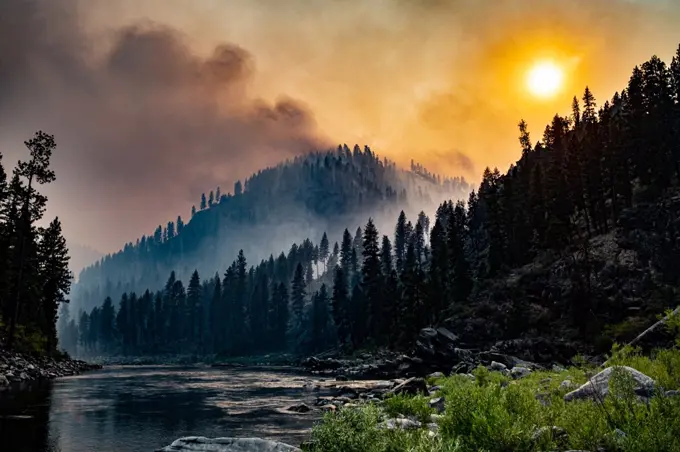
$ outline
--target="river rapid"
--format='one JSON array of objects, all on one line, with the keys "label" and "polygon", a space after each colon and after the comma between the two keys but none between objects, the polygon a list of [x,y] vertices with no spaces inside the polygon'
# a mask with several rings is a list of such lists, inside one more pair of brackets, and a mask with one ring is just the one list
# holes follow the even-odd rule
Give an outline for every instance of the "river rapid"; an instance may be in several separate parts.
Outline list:
[{"label": "river rapid", "polygon": [[320,417],[320,411],[299,414],[285,411],[285,407],[302,402],[312,405],[317,396],[328,395],[321,389],[307,389],[304,384],[311,379],[299,370],[288,368],[229,368],[154,366],[112,366],[105,369],[12,390],[0,391],[0,450],[11,452],[151,452],[183,436],[222,437],[226,436],[259,437],[281,441],[297,446],[308,437],[310,428]]}]

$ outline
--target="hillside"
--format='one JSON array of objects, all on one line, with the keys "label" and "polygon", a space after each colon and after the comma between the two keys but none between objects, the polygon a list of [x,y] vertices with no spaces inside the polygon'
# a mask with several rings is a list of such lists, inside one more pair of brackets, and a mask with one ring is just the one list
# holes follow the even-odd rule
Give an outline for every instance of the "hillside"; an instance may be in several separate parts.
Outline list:
[{"label": "hillside", "polygon": [[[194,273],[186,288],[173,272],[162,291],[123,294],[117,312],[111,299],[69,326],[71,345],[87,351],[131,354],[169,352],[244,354],[284,350],[308,353],[339,345],[346,351],[376,346],[405,351],[412,348],[421,327],[445,325],[461,339],[459,347],[509,353],[533,361],[566,361],[578,353],[606,353],[615,341],[625,342],[652,324],[660,313],[677,306],[680,271],[680,50],[669,67],[656,56],[635,69],[626,88],[598,107],[593,93],[586,87],[581,99],[574,98],[570,117],[556,115],[540,140],[533,144],[523,120],[519,125],[520,158],[505,174],[486,168],[479,188],[462,201],[441,203],[432,221],[425,215],[400,214],[396,225],[379,226],[372,218],[354,233],[330,228],[328,237],[299,240],[287,252],[249,268],[248,262],[258,262],[257,247],[240,254],[224,274]],[[196,214],[195,221],[208,231],[215,231],[224,205],[244,223],[261,215],[283,224],[299,215],[286,215],[287,205],[272,206],[271,199],[295,200],[312,218],[327,214],[325,200],[333,198],[335,225],[345,228],[351,215],[377,216],[398,205],[400,192],[419,193],[412,203],[422,205],[434,197],[412,181],[423,178],[413,172],[399,173],[392,165],[380,163],[369,151],[310,156],[257,175],[245,185],[262,194],[275,185],[278,191],[251,204],[239,203],[247,194],[230,195],[218,206]],[[257,238],[263,248],[280,229],[273,225]],[[345,196],[335,198],[313,188],[329,184]],[[254,184],[265,174],[281,174],[266,184]],[[158,244],[158,250],[171,249],[177,237]],[[436,178],[428,177],[437,194],[443,192]],[[417,352],[447,357],[433,352],[415,343]],[[351,176],[337,178],[341,167]],[[134,255],[132,245],[121,256]],[[657,345],[664,337],[651,337]]]},{"label": "hillside", "polygon": [[190,220],[185,223],[180,217],[164,226],[159,226],[153,234],[141,237],[136,243],[129,243],[119,252],[108,256],[82,271],[73,290],[71,310],[88,309],[110,296],[117,300],[125,292],[161,288],[170,272],[175,271],[178,278],[187,280],[195,269],[201,274],[212,274],[216,271],[222,272],[241,250],[252,260],[257,260],[289,250],[291,244],[309,238],[318,242],[325,231],[329,237],[339,239],[346,226],[352,230],[363,224],[370,214],[379,223],[391,224],[401,209],[414,215],[421,210],[433,209],[443,200],[467,195],[470,186],[461,178],[443,178],[430,173],[420,165],[412,164],[410,170],[399,170],[394,163],[378,157],[367,147],[350,149],[345,145],[333,151],[310,154],[257,172],[243,182],[236,182],[233,193],[222,194],[219,188],[202,197]]}]

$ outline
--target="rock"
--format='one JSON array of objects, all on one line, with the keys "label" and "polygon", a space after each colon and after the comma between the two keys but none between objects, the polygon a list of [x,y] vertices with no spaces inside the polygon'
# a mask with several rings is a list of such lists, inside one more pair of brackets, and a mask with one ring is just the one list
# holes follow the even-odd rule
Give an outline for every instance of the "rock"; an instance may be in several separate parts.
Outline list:
[{"label": "rock", "polygon": [[440,386],[435,385],[431,387],[430,387],[428,391],[429,394],[431,395],[435,394],[439,391],[441,390]]},{"label": "rock", "polygon": [[427,395],[428,391],[427,386],[424,380],[421,378],[414,377],[409,379],[398,385],[389,391],[388,390],[388,394],[406,394],[415,395],[421,393]]},{"label": "rock", "polygon": [[445,398],[443,397],[436,397],[438,398],[434,398],[429,401],[429,406],[434,409],[439,413],[443,413],[445,410]]},{"label": "rock", "polygon": [[341,381],[345,382],[349,380],[349,378],[347,376],[343,375],[339,375],[337,376],[336,377],[336,381]]},{"label": "rock", "polygon": [[435,372],[430,374],[429,373],[428,378],[438,379],[443,378],[446,376],[441,372]]},{"label": "rock", "polygon": [[301,449],[283,443],[256,438],[216,438],[212,439],[203,437],[185,437],[176,440],[170,445],[156,451],[157,452],[302,452]]},{"label": "rock", "polygon": [[560,373],[566,370],[565,368],[559,365],[555,364],[552,367],[552,371],[558,373]]},{"label": "rock", "polygon": [[[676,397],[680,395],[680,391],[676,390],[670,390],[665,392],[665,396],[668,397]],[[1,386],[1,381],[0,384]]]},{"label": "rock", "polygon": [[459,338],[454,334],[447,329],[443,327],[438,327],[436,331],[438,335],[438,339],[443,342],[444,340],[448,340],[448,342],[453,343],[454,343],[458,342]]},{"label": "rock", "polygon": [[560,390],[570,390],[574,385],[571,380],[565,380],[563,381],[562,381],[559,387]]},{"label": "rock", "polygon": [[421,422],[409,419],[403,418],[398,418],[396,419],[388,419],[381,423],[379,427],[391,430],[399,429],[406,430],[412,430],[420,428],[422,426]]},{"label": "rock", "polygon": [[512,377],[512,378],[517,379],[524,377],[530,374],[531,374],[531,370],[527,368],[523,367],[516,366],[511,369],[510,373]]},{"label": "rock", "polygon": [[294,405],[287,408],[287,411],[290,411],[298,413],[306,413],[312,410],[311,409],[310,407],[303,403],[302,403],[298,405]]},{"label": "rock", "polygon": [[494,361],[492,361],[488,368],[491,371],[499,371],[501,372],[507,370],[507,366],[504,364]]},{"label": "rock", "polygon": [[568,401],[583,399],[603,399],[609,392],[609,384],[615,369],[628,373],[633,378],[635,385],[635,392],[637,396],[644,400],[648,400],[653,394],[656,385],[654,380],[648,376],[628,366],[613,366],[602,371],[594,376],[586,383],[575,390],[565,395],[563,400]]},{"label": "rock", "polygon": [[618,439],[625,439],[627,436],[627,434],[623,431],[615,427],[614,434],[617,438]]},{"label": "rock", "polygon": [[0,387],[2,386],[6,386],[10,384],[10,382],[5,375],[1,375],[0,373]]},{"label": "rock", "polygon": [[336,406],[332,404],[328,404],[321,407],[322,412],[323,411],[332,412],[336,412],[337,408]]}]

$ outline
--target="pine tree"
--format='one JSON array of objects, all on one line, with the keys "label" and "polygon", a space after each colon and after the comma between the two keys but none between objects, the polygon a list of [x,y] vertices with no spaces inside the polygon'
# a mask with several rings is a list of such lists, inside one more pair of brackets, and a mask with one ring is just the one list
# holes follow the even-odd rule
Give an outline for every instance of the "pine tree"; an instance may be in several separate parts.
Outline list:
[{"label": "pine tree", "polygon": [[306,287],[304,275],[304,270],[301,263],[298,263],[291,285],[291,312],[294,324],[298,326],[301,325],[306,293]]},{"label": "pine tree", "polygon": [[327,268],[326,266],[329,255],[329,243],[328,238],[326,232],[324,233],[319,246],[319,259],[323,262],[324,266],[324,272],[326,272]]},{"label": "pine tree", "polygon": [[206,196],[205,193],[202,193],[201,197],[200,206],[200,210],[205,210],[207,206]]},{"label": "pine tree", "polygon": [[328,345],[328,329],[329,325],[328,314],[328,308],[329,300],[327,288],[323,283],[319,291],[313,295],[312,318],[312,339],[314,352],[323,351]]},{"label": "pine tree", "polygon": [[[35,184],[49,184],[55,180],[55,173],[49,167],[51,155],[56,146],[53,136],[40,131],[32,138],[24,143],[30,152],[30,161],[19,161],[14,170],[13,180],[10,186],[10,194],[14,199],[8,220],[14,232],[16,245],[11,253],[10,262],[14,284],[9,286],[9,295],[5,304],[4,318],[9,325],[6,344],[8,349],[12,349],[18,323],[29,324],[38,321],[41,315],[38,298],[39,294],[38,286],[39,261],[37,254],[37,235],[34,223],[41,219],[45,209],[47,198],[36,190]],[[51,345],[56,347],[56,339]],[[25,185],[20,181],[25,180]]]},{"label": "pine tree", "polygon": [[342,242],[340,250],[340,265],[345,275],[349,279],[351,269],[352,243],[352,239],[351,235],[346,228],[343,234]]},{"label": "pine tree", "polygon": [[364,296],[364,303],[361,307],[362,312],[357,313],[357,317],[354,321],[362,321],[367,323],[367,332],[375,334],[384,329],[380,325],[381,319],[381,313],[383,305],[382,298],[382,293],[383,285],[380,258],[380,249],[378,243],[378,232],[371,218],[370,217],[365,227],[362,246],[363,258],[363,264],[361,269],[362,279],[361,283]]},{"label": "pine tree", "polygon": [[398,274],[402,271],[405,258],[408,241],[409,240],[406,222],[406,216],[403,210],[399,214],[397,225],[395,229],[395,242],[396,267]]},{"label": "pine tree", "polygon": [[333,283],[332,308],[332,316],[337,330],[339,342],[343,344],[349,343],[350,330],[349,321],[349,297],[347,276],[344,269],[339,265],[335,267]]},{"label": "pine tree", "polygon": [[47,337],[47,349],[50,353],[56,349],[57,341],[56,321],[60,303],[68,302],[65,297],[70,292],[71,274],[68,266],[69,258],[65,240],[63,236],[59,219],[55,218],[45,230],[39,245],[39,258],[40,264],[39,277],[42,283],[42,297],[41,301],[42,317],[41,328]]},{"label": "pine tree", "polygon": [[186,336],[189,343],[197,346],[199,350],[203,349],[204,344],[202,344],[203,330],[202,305],[201,307],[202,293],[201,282],[197,269],[192,274],[187,290],[186,329]]}]

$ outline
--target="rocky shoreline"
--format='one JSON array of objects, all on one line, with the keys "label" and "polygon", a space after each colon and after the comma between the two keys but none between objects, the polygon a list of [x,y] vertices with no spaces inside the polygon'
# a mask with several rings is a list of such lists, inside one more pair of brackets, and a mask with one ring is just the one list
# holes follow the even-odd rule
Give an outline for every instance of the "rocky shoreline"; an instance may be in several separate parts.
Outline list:
[{"label": "rocky shoreline", "polygon": [[[575,354],[563,347],[552,345],[548,348],[541,340],[519,340],[498,342],[486,348],[470,346],[461,342],[458,336],[445,327],[422,329],[413,349],[406,353],[400,354],[384,350],[351,357],[342,356],[338,351],[307,358],[300,362],[300,366],[314,375],[346,377],[352,379],[389,379],[425,376],[435,372],[441,372],[445,374],[467,374],[480,365],[488,366],[493,362],[501,363],[508,368],[521,367],[535,370],[552,368],[553,365],[564,365],[568,363],[568,356]],[[593,363],[599,364],[604,359],[592,358]]]},{"label": "rocky shoreline", "polygon": [[0,389],[7,389],[20,384],[54,379],[59,377],[75,375],[88,371],[102,369],[102,365],[91,364],[83,361],[70,359],[56,360],[52,358],[44,357],[33,357],[17,353],[0,350]]}]

